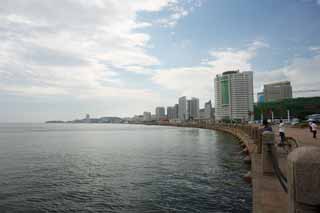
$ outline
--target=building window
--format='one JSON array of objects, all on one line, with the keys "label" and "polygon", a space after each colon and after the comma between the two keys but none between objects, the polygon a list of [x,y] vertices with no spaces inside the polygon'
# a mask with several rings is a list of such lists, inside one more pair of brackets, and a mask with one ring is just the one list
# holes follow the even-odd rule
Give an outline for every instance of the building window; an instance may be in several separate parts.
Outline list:
[{"label": "building window", "polygon": [[227,80],[222,80],[221,83],[221,87],[222,103],[224,105],[229,105],[229,81]]}]

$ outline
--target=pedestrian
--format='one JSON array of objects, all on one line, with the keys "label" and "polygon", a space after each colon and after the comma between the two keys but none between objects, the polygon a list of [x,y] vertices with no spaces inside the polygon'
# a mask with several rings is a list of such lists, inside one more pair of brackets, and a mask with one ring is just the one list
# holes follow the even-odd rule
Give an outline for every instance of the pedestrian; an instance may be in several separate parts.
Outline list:
[{"label": "pedestrian", "polygon": [[268,121],[269,120],[263,120],[263,125],[264,127],[262,129],[263,133],[264,131],[268,131],[272,132],[273,130]]},{"label": "pedestrian", "polygon": [[313,138],[316,138],[317,132],[317,125],[315,121],[313,121],[311,125],[313,136]]},{"label": "pedestrian", "polygon": [[311,119],[309,122],[309,124],[308,122],[310,132],[312,132],[312,123],[313,123]]},{"label": "pedestrian", "polygon": [[279,128],[279,134],[281,141],[280,139],[280,144],[283,145],[285,141],[285,128],[284,123],[281,119],[280,121]]}]

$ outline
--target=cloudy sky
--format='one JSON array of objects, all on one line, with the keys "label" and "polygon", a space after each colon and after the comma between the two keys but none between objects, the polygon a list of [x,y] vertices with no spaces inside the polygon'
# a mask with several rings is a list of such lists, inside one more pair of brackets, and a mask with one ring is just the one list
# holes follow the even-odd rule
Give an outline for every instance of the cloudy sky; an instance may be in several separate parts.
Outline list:
[{"label": "cloudy sky", "polygon": [[[229,69],[252,70],[255,76],[255,92],[259,91],[264,83],[282,80],[291,80],[295,90],[320,89],[320,0],[146,0],[0,0],[0,122],[41,122],[46,120],[59,119],[66,120],[84,117],[87,112],[93,117],[108,116],[130,116],[147,111],[153,111],[156,106],[174,105],[180,95],[199,97],[201,104],[210,99],[214,100],[213,93],[213,78],[217,74]],[[299,93],[295,96],[308,95],[319,95],[319,93]]]}]

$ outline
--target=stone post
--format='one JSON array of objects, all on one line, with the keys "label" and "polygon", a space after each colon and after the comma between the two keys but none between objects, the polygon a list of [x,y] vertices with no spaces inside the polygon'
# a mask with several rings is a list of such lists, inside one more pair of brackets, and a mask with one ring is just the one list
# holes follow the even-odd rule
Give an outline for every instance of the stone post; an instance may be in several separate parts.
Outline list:
[{"label": "stone post", "polygon": [[257,145],[257,153],[260,154],[262,153],[262,134],[261,130],[258,130],[258,134]]},{"label": "stone post", "polygon": [[262,168],[263,174],[269,175],[273,175],[274,173],[274,172],[270,155],[270,148],[275,155],[276,151],[274,144],[275,138],[275,137],[273,132],[265,131],[262,134]]},{"label": "stone post", "polygon": [[257,131],[256,127],[253,127],[252,130],[252,138],[254,141],[254,143],[256,143],[257,137]]},{"label": "stone post", "polygon": [[259,132],[259,128],[257,127],[255,127],[255,143],[258,143],[258,141],[260,138]]},{"label": "stone post", "polygon": [[291,152],[288,157],[288,183],[289,195],[288,193],[289,201],[289,213],[313,213],[320,212],[320,148],[316,147],[300,147]]}]

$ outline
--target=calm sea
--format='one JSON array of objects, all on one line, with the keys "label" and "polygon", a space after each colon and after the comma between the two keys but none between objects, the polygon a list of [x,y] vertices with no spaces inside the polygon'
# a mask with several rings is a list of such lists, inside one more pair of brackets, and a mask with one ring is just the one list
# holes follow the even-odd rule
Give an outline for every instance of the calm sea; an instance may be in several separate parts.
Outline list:
[{"label": "calm sea", "polygon": [[246,173],[247,169],[238,153],[240,149],[236,139],[232,136],[211,130],[154,126],[102,124],[0,124],[0,212],[238,212],[251,212],[252,199],[251,188],[242,179],[242,175]]}]

